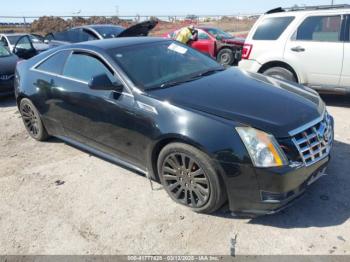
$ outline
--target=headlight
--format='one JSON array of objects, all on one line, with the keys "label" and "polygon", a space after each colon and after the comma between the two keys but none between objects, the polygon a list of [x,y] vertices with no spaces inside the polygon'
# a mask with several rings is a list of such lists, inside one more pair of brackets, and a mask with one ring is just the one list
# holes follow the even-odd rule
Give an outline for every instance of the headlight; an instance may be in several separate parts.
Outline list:
[{"label": "headlight", "polygon": [[274,136],[250,127],[237,127],[236,129],[241,138],[244,143],[253,162],[256,167],[274,167],[286,165],[288,162],[286,157],[284,153],[278,144]]}]

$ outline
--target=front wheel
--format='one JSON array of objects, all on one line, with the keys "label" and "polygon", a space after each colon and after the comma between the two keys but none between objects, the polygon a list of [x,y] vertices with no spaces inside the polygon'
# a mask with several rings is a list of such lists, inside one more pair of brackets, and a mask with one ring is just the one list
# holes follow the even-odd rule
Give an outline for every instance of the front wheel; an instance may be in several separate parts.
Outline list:
[{"label": "front wheel", "polygon": [[212,161],[205,153],[189,145],[181,143],[173,143],[164,147],[164,148],[160,153],[158,160],[158,172],[161,181],[166,191],[173,200],[178,203],[189,207],[196,212],[205,213],[213,213],[222,206],[226,199],[226,196],[224,188],[218,175],[213,166]]},{"label": "front wheel", "polygon": [[39,112],[38,111],[34,105],[29,99],[25,98],[23,98],[20,102],[19,110],[22,117],[22,119],[26,129],[30,136],[36,140],[40,141],[44,141],[48,139],[48,134],[40,118]]},{"label": "front wheel", "polygon": [[232,50],[227,48],[223,48],[225,49],[220,50],[217,56],[217,61],[221,64],[225,66],[228,66],[233,65],[235,58],[234,59],[234,54]]}]

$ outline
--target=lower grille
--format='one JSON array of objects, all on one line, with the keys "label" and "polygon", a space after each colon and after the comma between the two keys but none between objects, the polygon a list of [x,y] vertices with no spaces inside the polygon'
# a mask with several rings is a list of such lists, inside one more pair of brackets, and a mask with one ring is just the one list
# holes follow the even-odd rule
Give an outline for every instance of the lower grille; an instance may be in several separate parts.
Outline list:
[{"label": "lower grille", "polygon": [[0,81],[8,81],[14,78],[14,74],[0,74]]},{"label": "lower grille", "polygon": [[328,156],[333,142],[333,129],[331,116],[326,112],[324,117],[322,121],[311,127],[295,135],[292,140],[299,152],[301,158],[305,165],[307,166],[311,165]]}]

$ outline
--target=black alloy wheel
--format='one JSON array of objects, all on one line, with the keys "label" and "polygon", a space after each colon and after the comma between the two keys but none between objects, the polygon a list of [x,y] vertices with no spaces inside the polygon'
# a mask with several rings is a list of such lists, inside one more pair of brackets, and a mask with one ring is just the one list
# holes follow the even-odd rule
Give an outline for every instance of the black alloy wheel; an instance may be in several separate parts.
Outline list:
[{"label": "black alloy wheel", "polygon": [[21,100],[20,105],[20,112],[26,129],[32,138],[33,138],[39,141],[43,141],[47,139],[48,135],[45,128],[44,127],[40,118],[40,116],[37,110],[33,104],[29,99],[25,98]]},{"label": "black alloy wheel", "polygon": [[160,179],[164,188],[172,199],[176,202],[191,208],[194,212],[209,213],[213,213],[223,205],[227,197],[225,187],[214,166],[213,161],[206,153],[190,145],[182,143],[171,143],[164,147],[159,154],[157,167]]},{"label": "black alloy wheel", "polygon": [[174,198],[179,202],[185,205],[195,208],[199,208],[204,206],[207,202],[209,198],[210,194],[210,188],[209,181],[204,171],[196,161],[189,156],[183,153],[173,153],[166,158],[163,164],[162,171],[163,169],[163,177],[166,185]]}]

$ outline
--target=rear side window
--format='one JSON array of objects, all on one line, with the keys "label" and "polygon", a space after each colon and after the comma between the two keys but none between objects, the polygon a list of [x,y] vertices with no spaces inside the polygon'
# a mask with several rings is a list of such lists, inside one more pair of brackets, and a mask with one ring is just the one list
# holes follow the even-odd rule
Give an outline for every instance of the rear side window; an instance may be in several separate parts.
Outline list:
[{"label": "rear side window", "polygon": [[341,22],[342,24],[341,16],[313,16],[305,19],[303,23],[298,28],[296,36],[296,40],[307,41],[315,41],[336,42],[340,40],[341,30]]},{"label": "rear side window", "polygon": [[38,66],[37,65],[37,69],[43,71],[56,74],[62,74],[62,71],[66,60],[71,51],[65,50],[67,51],[62,51],[57,53],[46,60]]},{"label": "rear side window", "polygon": [[267,18],[262,21],[258,27],[253,37],[254,40],[277,40],[289,25],[294,19],[294,17],[275,17],[271,18]]},{"label": "rear side window", "polygon": [[109,69],[98,59],[88,54],[75,53],[70,56],[65,66],[64,70],[63,75],[81,81],[88,82],[94,77],[102,74],[106,74],[112,82],[116,81],[113,75]]}]

